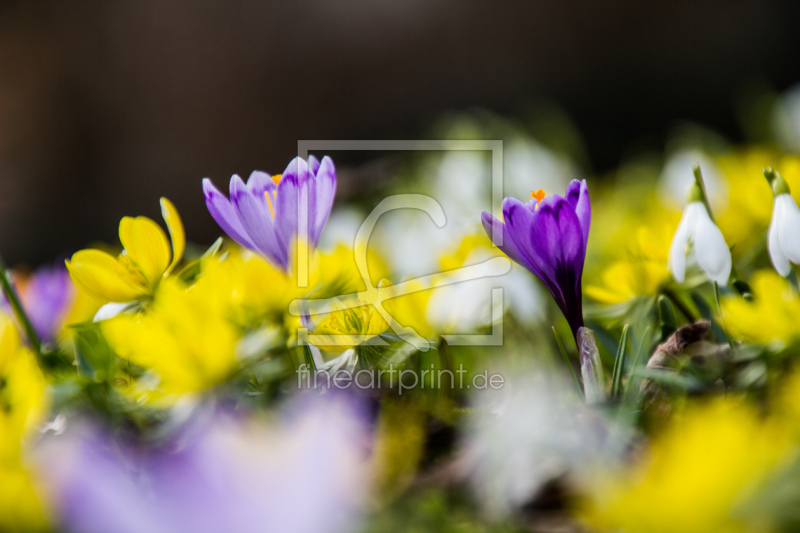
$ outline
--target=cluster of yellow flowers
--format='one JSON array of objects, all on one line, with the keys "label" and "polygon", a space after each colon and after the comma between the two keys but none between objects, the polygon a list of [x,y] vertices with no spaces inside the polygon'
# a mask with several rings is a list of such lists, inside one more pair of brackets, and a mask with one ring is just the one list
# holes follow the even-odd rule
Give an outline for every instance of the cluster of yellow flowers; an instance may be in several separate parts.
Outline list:
[{"label": "cluster of yellow flowers", "polygon": [[[0,529],[47,528],[50,518],[27,464],[27,443],[42,426],[49,408],[48,379],[57,382],[77,365],[81,385],[103,383],[105,393],[131,410],[162,414],[177,404],[241,384],[267,395],[258,378],[268,375],[284,381],[304,364],[327,371],[369,366],[378,346],[406,343],[414,347],[419,367],[428,348],[437,348],[436,364],[452,365],[449,335],[493,331],[498,317],[508,311],[515,318],[506,332],[510,352],[548,345],[538,335],[549,311],[531,274],[507,259],[480,228],[480,218],[440,250],[437,273],[410,279],[372,248],[366,254],[366,269],[350,246],[317,247],[317,239],[329,214],[336,186],[323,181],[333,162],[310,159],[275,177],[255,172],[246,184],[235,175],[229,201],[210,182],[203,184],[209,210],[231,240],[219,240],[202,255],[188,253],[183,223],[174,204],[162,197],[161,210],[167,231],[148,217],[123,217],[119,226],[120,254],[94,249],[78,251],[66,262],[72,291],[56,314],[30,325],[29,332],[53,324],[38,352],[26,346],[8,308],[0,313]],[[561,311],[587,303],[587,322],[606,343],[602,351],[625,355],[627,332],[615,338],[625,322],[637,328],[643,368],[648,350],[667,338],[680,323],[708,318],[717,338],[712,349],[727,345],[733,355],[722,363],[733,373],[741,363],[760,375],[762,410],[754,408],[749,388],[718,378],[736,394],[719,395],[709,386],[702,390],[716,398],[705,402],[688,399],[684,390],[671,396],[660,424],[627,462],[611,462],[581,479],[573,512],[586,526],[599,531],[773,531],[775,518],[760,516],[756,504],[781,472],[786,472],[800,449],[800,374],[780,375],[800,346],[800,299],[796,276],[775,272],[795,262],[773,220],[779,197],[800,199],[800,157],[758,147],[713,157],[729,197],[711,207],[700,178],[690,191],[690,207],[681,212],[658,196],[657,176],[597,183],[589,210],[586,181],[573,180],[564,198],[549,199],[539,190],[528,205],[531,218],[561,202],[571,208],[576,248],[587,253],[570,288],[580,292],[576,303],[559,285],[570,262],[553,253],[557,280],[548,287]],[[386,402],[378,451],[393,457],[413,441],[413,461],[381,464],[387,478],[408,481],[423,456],[425,409],[450,422],[460,415],[456,402],[445,393],[430,405],[406,405],[397,399]],[[622,358],[610,388],[619,392],[623,373],[631,392],[611,395],[610,408],[626,410],[642,376],[653,377]],[[299,216],[290,197],[294,185],[315,207],[305,239],[292,226]],[[545,281],[543,260],[520,253],[515,240],[505,252]],[[762,175],[763,168],[779,168],[772,194]],[[501,223],[488,215],[483,223],[522,232],[508,217]],[[721,241],[723,254],[709,258],[702,245]],[[507,289],[508,301],[489,299],[498,286]],[[33,311],[37,297],[23,292],[23,305]],[[681,309],[680,319],[667,316],[670,304]],[[694,246],[697,266],[685,257]],[[600,389],[606,387],[598,355]],[[462,363],[474,354],[465,349],[460,355]],[[663,336],[654,335],[659,320]]]}]

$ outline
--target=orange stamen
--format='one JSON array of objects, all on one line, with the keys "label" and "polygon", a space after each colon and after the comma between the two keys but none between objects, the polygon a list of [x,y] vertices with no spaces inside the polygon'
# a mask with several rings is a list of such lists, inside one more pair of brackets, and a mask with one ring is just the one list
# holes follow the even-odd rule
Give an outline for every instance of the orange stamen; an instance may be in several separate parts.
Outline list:
[{"label": "orange stamen", "polygon": [[[269,191],[265,191],[265,195],[270,211],[272,217],[274,218],[274,211],[270,196]],[[282,174],[272,175],[271,179],[277,187],[282,176]],[[277,190],[274,194],[277,195]]]},{"label": "orange stamen", "polygon": [[265,191],[264,195],[267,201],[270,210],[271,215],[274,219],[274,211],[270,196],[269,191]]},{"label": "orange stamen", "polygon": [[538,202],[540,202],[544,199],[545,195],[545,192],[541,189],[536,190],[538,191],[531,191],[531,198],[535,198]]}]

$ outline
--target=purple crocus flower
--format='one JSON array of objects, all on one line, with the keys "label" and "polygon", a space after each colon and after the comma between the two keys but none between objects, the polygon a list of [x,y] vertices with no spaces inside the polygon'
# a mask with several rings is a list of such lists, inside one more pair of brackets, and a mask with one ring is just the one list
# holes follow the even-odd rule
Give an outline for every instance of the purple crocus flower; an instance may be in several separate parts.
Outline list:
[{"label": "purple crocus flower", "polygon": [[532,199],[526,203],[512,197],[505,198],[502,207],[505,225],[487,212],[482,212],[482,222],[485,230],[491,239],[493,234],[502,235],[501,250],[513,260],[535,274],[546,286],[566,318],[577,340],[578,329],[583,326],[581,280],[591,219],[591,208],[586,181],[573,180],[566,189],[565,196],[553,195],[545,197],[541,190],[532,194]]},{"label": "purple crocus flower", "polygon": [[232,177],[230,183],[230,200],[221,193],[207,177],[203,181],[204,195],[209,212],[222,229],[239,244],[260,254],[272,262],[275,266],[287,272],[290,262],[290,249],[295,239],[307,236],[308,242],[312,247],[316,245],[331,210],[336,190],[336,173],[332,160],[326,156],[320,161],[311,155],[307,162],[300,158],[293,159],[282,174],[272,177],[261,171],[252,172],[246,185],[237,174]]},{"label": "purple crocus flower", "polygon": [[217,413],[202,412],[178,434],[157,446],[128,443],[84,424],[69,428],[63,435],[49,437],[37,454],[37,465],[60,524],[65,530],[86,533],[123,533],[232,532],[341,533],[358,529],[359,506],[367,492],[366,464],[369,436],[366,422],[356,405],[327,395],[297,404],[279,424],[265,424]]},{"label": "purple crocus flower", "polygon": [[[24,309],[39,338],[44,342],[53,343],[58,340],[58,335],[76,298],[76,289],[63,262],[52,266],[43,266],[37,269],[29,276],[15,279],[18,294]],[[2,307],[9,307],[4,295],[2,299]]]}]

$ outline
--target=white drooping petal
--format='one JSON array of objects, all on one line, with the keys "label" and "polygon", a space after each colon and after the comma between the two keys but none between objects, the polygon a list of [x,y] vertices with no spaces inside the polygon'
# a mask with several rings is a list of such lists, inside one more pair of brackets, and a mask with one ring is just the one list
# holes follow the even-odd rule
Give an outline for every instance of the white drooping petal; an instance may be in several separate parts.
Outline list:
[{"label": "white drooping petal", "polygon": [[775,199],[775,209],[774,218],[776,223],[779,243],[782,252],[789,261],[796,264],[800,262],[800,209],[794,199],[790,194],[780,194]]},{"label": "white drooping petal", "polygon": [[695,221],[697,218],[697,205],[703,206],[696,201],[687,205],[684,209],[681,220],[675,233],[671,245],[668,260],[668,267],[676,280],[681,283],[685,280],[686,248],[694,232]]},{"label": "white drooping petal", "polygon": [[791,266],[789,260],[783,252],[780,245],[778,234],[778,222],[782,210],[783,204],[776,198],[774,203],[772,219],[768,231],[768,240],[767,245],[772,263],[775,269],[780,275],[784,277],[788,276],[791,270]]},{"label": "white drooping petal", "polygon": [[698,265],[704,270],[708,277],[722,286],[726,285],[732,266],[731,253],[719,228],[713,223],[701,202],[694,202],[702,207],[697,217],[694,235],[694,251]]},{"label": "white drooping petal", "polygon": [[358,362],[358,355],[354,349],[351,348],[346,350],[338,356],[330,361],[318,367],[320,371],[324,371],[331,375],[334,375],[340,372],[347,374],[352,374],[355,369]]}]

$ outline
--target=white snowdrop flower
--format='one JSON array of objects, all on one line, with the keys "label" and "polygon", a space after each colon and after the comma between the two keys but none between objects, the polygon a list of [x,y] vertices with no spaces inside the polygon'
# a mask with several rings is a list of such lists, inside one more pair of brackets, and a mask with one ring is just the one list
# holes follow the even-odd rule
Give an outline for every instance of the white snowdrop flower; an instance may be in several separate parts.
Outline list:
[{"label": "white snowdrop flower", "polygon": [[711,219],[702,199],[702,193],[698,185],[694,184],[690,189],[688,205],[684,209],[680,223],[675,233],[670,247],[668,267],[677,281],[682,283],[685,279],[686,259],[688,252],[692,250],[697,263],[710,279],[723,286],[727,283],[732,267],[732,261],[730,251],[721,232]]},{"label": "white snowdrop flower", "polygon": [[770,169],[764,172],[772,186],[774,196],[773,213],[768,232],[768,250],[774,267],[780,275],[786,277],[791,271],[791,263],[800,264],[800,209],[791,194],[787,183],[779,174]]}]

